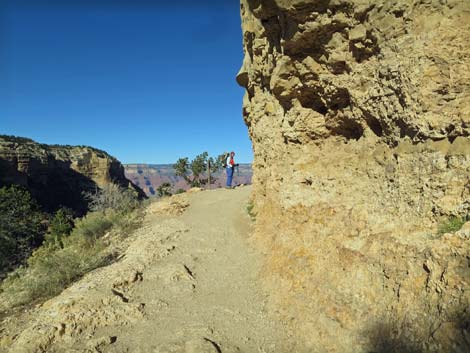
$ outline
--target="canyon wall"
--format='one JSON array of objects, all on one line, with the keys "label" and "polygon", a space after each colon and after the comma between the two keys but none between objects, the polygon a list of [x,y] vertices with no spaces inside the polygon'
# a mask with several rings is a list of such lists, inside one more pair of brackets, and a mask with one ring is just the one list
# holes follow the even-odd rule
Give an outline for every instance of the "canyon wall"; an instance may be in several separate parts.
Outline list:
[{"label": "canyon wall", "polygon": [[39,144],[29,139],[9,136],[0,136],[0,186],[14,184],[25,186],[43,207],[48,211],[53,211],[62,206],[68,207],[80,214],[86,212],[88,203],[82,192],[93,192],[98,188],[110,183],[116,183],[122,187],[132,189],[140,198],[145,197],[144,192],[125,177],[123,167],[119,161],[105,152],[91,147],[83,146],[67,146]]},{"label": "canyon wall", "polygon": [[236,81],[246,89],[242,111],[253,144],[254,156],[253,199],[257,216],[254,240],[267,253],[263,276],[272,294],[270,299],[282,318],[290,323],[290,334],[298,338],[298,352],[469,352],[470,346],[470,222],[458,231],[438,232],[437,227],[453,217],[464,220],[470,213],[470,0],[377,0],[240,0],[245,57]]}]

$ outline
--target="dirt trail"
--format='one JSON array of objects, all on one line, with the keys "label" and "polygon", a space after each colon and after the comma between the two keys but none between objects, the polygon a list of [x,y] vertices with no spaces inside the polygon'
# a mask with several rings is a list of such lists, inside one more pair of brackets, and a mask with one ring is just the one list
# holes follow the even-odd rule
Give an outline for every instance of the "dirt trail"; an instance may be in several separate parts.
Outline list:
[{"label": "dirt trail", "polygon": [[[132,299],[144,303],[158,303],[153,308],[146,311],[145,319],[129,327],[105,330],[107,334],[116,335],[118,339],[114,345],[110,346],[110,352],[253,352],[280,352],[283,328],[270,319],[265,310],[265,301],[259,286],[257,276],[260,265],[260,257],[247,244],[246,240],[250,225],[245,209],[248,202],[249,188],[234,190],[220,190],[196,193],[191,196],[189,209],[179,218],[186,228],[177,241],[176,248],[171,255],[157,262],[144,273],[144,281],[131,292]],[[158,224],[161,220],[155,217],[154,221]]]},{"label": "dirt trail", "polygon": [[[19,339],[11,352],[32,351],[27,346],[40,339],[32,333],[39,332],[51,332],[40,337],[47,352],[73,352],[151,353],[260,352],[290,352],[285,343],[284,328],[266,308],[266,297],[261,288],[258,276],[261,264],[261,255],[247,244],[251,223],[246,211],[250,187],[233,190],[214,190],[185,195],[183,200],[190,202],[188,208],[179,216],[163,216],[150,211],[142,229],[138,231],[121,262],[90,275],[45,305],[36,322],[53,319],[56,330],[48,331],[38,323],[29,328],[30,332]],[[70,315],[70,311],[79,313],[67,319],[57,320],[57,316]]]}]

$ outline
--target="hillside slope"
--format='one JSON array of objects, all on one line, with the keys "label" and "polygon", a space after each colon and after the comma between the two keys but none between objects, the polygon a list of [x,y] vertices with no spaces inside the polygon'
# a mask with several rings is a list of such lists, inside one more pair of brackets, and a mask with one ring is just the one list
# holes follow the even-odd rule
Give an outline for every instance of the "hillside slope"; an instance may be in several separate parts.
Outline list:
[{"label": "hillside slope", "polygon": [[150,205],[143,227],[128,238],[126,244],[120,244],[122,253],[118,262],[110,266],[94,271],[56,297],[25,314],[4,320],[0,326],[0,351],[13,353],[52,352],[142,352],[200,353],[205,352],[290,352],[284,328],[275,318],[266,305],[266,296],[257,277],[260,270],[261,255],[246,243],[252,225],[245,209],[251,189],[247,187],[234,190],[217,190],[183,194]]}]

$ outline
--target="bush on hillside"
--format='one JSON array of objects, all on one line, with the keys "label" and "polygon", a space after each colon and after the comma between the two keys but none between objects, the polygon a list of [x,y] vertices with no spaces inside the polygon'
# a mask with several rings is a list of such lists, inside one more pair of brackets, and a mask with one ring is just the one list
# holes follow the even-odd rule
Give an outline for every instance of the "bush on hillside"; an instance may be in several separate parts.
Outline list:
[{"label": "bush on hillside", "polygon": [[86,241],[86,243],[93,245],[96,241],[104,235],[113,225],[114,217],[107,217],[103,211],[98,211],[89,213],[84,217],[76,222],[76,227],[71,234]]},{"label": "bush on hillside", "polygon": [[45,237],[45,241],[49,244],[58,247],[63,247],[63,239],[68,236],[69,236],[73,229],[74,225],[73,215],[71,210],[66,208],[60,208],[54,215],[50,222],[49,230]]},{"label": "bush on hillside", "polygon": [[157,189],[157,194],[159,197],[170,196],[172,195],[171,189],[173,188],[169,182],[163,182]]},{"label": "bush on hillside", "polygon": [[32,250],[41,244],[43,240],[45,229],[45,221],[47,217],[40,210],[39,206],[27,190],[19,186],[14,185],[0,188],[0,273],[14,265],[22,262],[31,254]]},{"label": "bush on hillside", "polygon": [[101,252],[105,247],[102,242],[89,243],[83,238],[76,236],[70,236],[64,240],[64,248],[59,248],[46,244],[36,250],[28,260],[28,266],[19,269],[9,275],[2,285],[1,289],[7,297],[11,306],[16,306],[29,303],[34,300],[42,298],[48,298],[58,294],[67,286],[74,281],[78,279],[86,273],[107,263],[107,257]]},{"label": "bush on hillside", "polygon": [[[118,218],[116,213],[111,212],[107,214],[102,211],[89,213],[75,222],[75,226],[69,236],[60,237],[60,246],[50,241],[45,242],[43,246],[34,251],[27,262],[27,267],[19,269],[9,275],[0,288],[7,297],[12,306],[22,305],[40,298],[48,298],[61,292],[64,288],[90,271],[110,263],[110,256],[105,252],[106,245],[102,237],[115,226],[117,219],[126,219],[131,216],[125,217],[121,214]],[[61,229],[67,230],[66,226],[61,225]],[[56,219],[64,216],[60,213]]]},{"label": "bush on hillside", "polygon": [[[0,286],[0,310],[6,308],[1,305],[16,306],[29,303],[34,300],[48,298],[59,293],[67,286],[95,268],[109,264],[114,256],[114,251],[109,247],[110,239],[126,236],[139,226],[143,218],[143,209],[136,195],[130,190],[112,184],[87,195],[92,211],[80,219],[74,220],[70,211],[66,209],[59,209],[51,219],[48,232],[43,243],[45,228],[42,221],[45,217],[40,213],[36,204],[25,190],[15,187],[0,189],[0,261],[5,261],[5,257],[14,252],[24,244],[28,245],[29,252],[24,258],[32,253],[25,265],[10,273]],[[42,244],[33,253],[32,249]],[[109,237],[103,238],[109,232]]]},{"label": "bush on hillside", "polygon": [[[11,306],[23,305],[39,299],[45,299],[58,294],[66,287],[80,278],[89,271],[108,264],[112,261],[115,255],[113,251],[109,250],[110,239],[127,236],[142,223],[143,213],[139,203],[131,206],[126,202],[115,209],[106,208],[100,211],[90,212],[85,216],[75,221],[73,229],[69,234],[69,219],[66,211],[58,211],[51,222],[50,233],[46,242],[34,252],[27,262],[27,266],[18,269],[10,274],[0,287],[0,310],[2,309],[1,304],[6,303]],[[58,234],[59,244],[51,234]],[[109,232],[110,237],[103,238]],[[133,211],[125,211],[131,208]]]},{"label": "bush on hillside", "polygon": [[132,191],[121,187],[115,184],[106,184],[103,188],[99,189],[92,193],[92,192],[85,193],[85,197],[89,203],[89,209],[92,211],[105,211],[111,209],[120,212],[130,212],[138,207],[139,201],[136,194]]}]

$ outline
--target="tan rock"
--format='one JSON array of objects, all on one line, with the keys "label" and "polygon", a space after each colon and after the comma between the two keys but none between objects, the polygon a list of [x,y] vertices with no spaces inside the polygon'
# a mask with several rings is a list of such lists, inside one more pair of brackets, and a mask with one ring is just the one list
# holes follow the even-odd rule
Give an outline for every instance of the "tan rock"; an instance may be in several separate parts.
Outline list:
[{"label": "tan rock", "polygon": [[[164,198],[150,205],[147,212],[156,214],[165,215],[172,215],[174,216],[182,214],[189,205],[187,197],[183,194],[178,194],[170,197]],[[192,192],[196,192],[193,187]]]},{"label": "tan rock", "polygon": [[364,25],[363,24],[359,24],[359,25],[355,27],[349,31],[348,36],[349,40],[354,41],[360,41],[366,39],[366,29]]},{"label": "tan rock", "polygon": [[386,350],[436,352],[469,350],[468,330],[458,330],[470,320],[457,313],[468,313],[470,280],[464,273],[470,251],[466,229],[436,239],[436,220],[454,215],[466,216],[470,210],[469,174],[470,170],[470,45],[470,2],[463,0],[414,2],[410,0],[390,1],[242,0],[242,23],[245,41],[244,83],[247,93],[242,105],[254,149],[254,200],[257,213],[255,239],[267,254],[264,277],[271,294],[271,304],[290,325],[291,333],[299,338],[299,351],[324,352],[366,352]]}]

